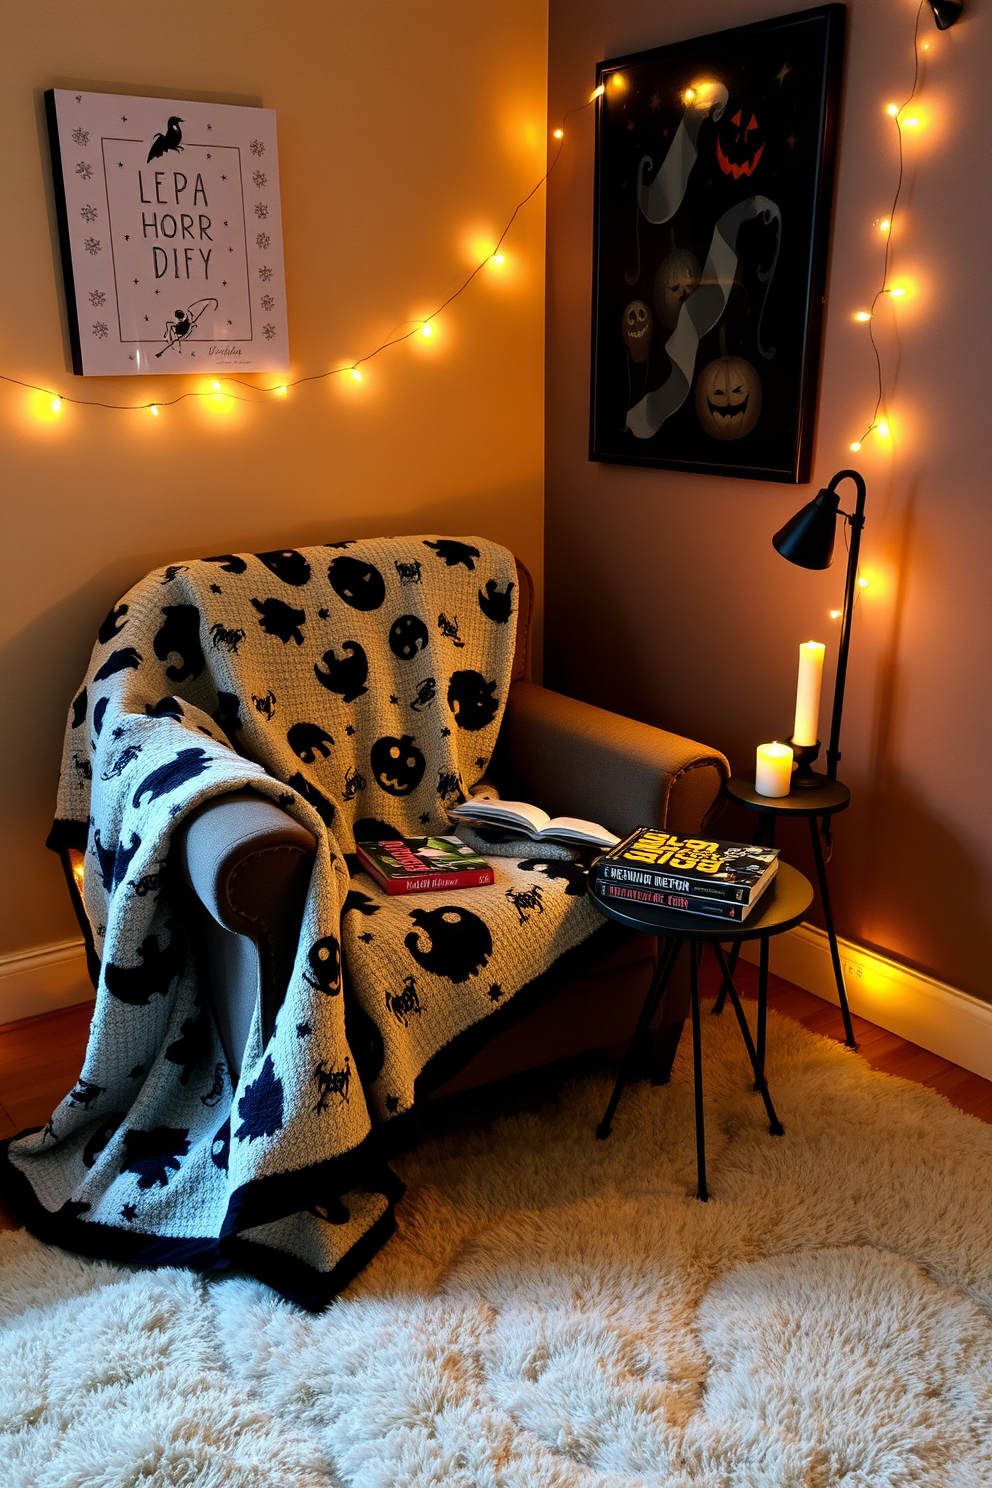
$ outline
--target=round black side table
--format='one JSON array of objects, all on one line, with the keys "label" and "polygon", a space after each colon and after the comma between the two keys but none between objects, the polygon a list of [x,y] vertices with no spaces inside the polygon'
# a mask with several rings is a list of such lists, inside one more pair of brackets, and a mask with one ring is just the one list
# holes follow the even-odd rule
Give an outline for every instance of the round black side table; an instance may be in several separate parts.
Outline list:
[{"label": "round black side table", "polygon": [[807,878],[783,862],[776,876],[749,917],[739,923],[601,895],[595,888],[589,889],[603,913],[627,927],[658,936],[666,942],[621,1066],[610,1100],[595,1136],[600,1139],[608,1137],[616,1110],[643,1041],[663,997],[683,945],[689,946],[697,1161],[697,1197],[707,1201],[700,1022],[699,963],[704,945],[712,946],[723,976],[723,989],[730,997],[754,1073],[755,1087],[760,1093],[768,1116],[771,1135],[783,1135],[784,1129],[777,1117],[766,1084],[763,1067],[751,1035],[722,943],[768,938],[799,925],[812,903],[813,889]]},{"label": "round black side table", "polygon": [[[776,823],[779,818],[805,817],[808,822],[819,889],[844,1027],[846,1045],[853,1049],[857,1048],[846,992],[830,900],[824,859],[817,824],[817,818],[829,818],[848,807],[850,800],[850,790],[838,780],[823,777],[823,784],[814,788],[792,790],[788,796],[772,798],[758,794],[754,787],[755,777],[753,773],[732,776],[727,785],[727,791],[732,800],[758,815],[754,840],[757,845],[774,846]],[[759,1057],[763,1062],[764,1042],[764,1010],[766,1006],[768,973],[768,938],[763,936],[760,947],[759,978]],[[733,947],[730,965],[735,970],[740,943]],[[720,1013],[725,999],[722,990],[713,1011]]]}]

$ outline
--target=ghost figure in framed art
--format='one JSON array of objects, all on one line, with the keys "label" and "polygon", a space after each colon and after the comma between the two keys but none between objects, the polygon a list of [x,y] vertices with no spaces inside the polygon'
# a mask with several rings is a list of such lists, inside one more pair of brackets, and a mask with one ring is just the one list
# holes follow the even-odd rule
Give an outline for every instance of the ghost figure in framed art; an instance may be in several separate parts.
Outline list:
[{"label": "ghost figure in framed art", "polygon": [[597,134],[591,459],[795,482],[809,479],[845,7],[836,4],[600,63]]}]

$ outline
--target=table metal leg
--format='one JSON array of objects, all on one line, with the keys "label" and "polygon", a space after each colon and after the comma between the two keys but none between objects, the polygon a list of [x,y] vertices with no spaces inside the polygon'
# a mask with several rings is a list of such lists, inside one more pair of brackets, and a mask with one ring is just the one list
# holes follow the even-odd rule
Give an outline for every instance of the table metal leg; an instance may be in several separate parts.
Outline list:
[{"label": "table metal leg", "polygon": [[760,943],[758,1005],[756,1051],[759,1064],[763,1075],[765,1066],[766,1032],[770,936],[761,936]]},{"label": "table metal leg", "polygon": [[634,1067],[642,1042],[660,1003],[683,942],[674,938],[668,944],[649,987],[637,1024],[626,1051],[604,1116],[596,1131],[597,1139],[605,1139],[610,1133],[612,1121],[624,1088]]},{"label": "table metal leg", "polygon": [[[727,992],[727,984],[725,980],[721,985],[720,991],[712,1009],[712,1015],[720,1015],[723,1011],[726,1002]],[[740,941],[735,941],[732,946],[729,959],[731,973],[735,972],[740,952]]]},{"label": "table metal leg", "polygon": [[755,1087],[761,1094],[769,1120],[769,1130],[772,1135],[783,1135],[784,1129],[775,1112],[768,1090],[763,1070],[758,1061],[758,1057],[741,1003],[732,979],[725,955],[721,945],[714,941],[714,948],[725,978],[728,983],[728,993],[738,1021],[755,1077]]},{"label": "table metal leg", "polygon": [[808,819],[822,905],[825,918],[834,973],[844,1025],[846,1045],[853,1049],[857,1048],[846,992],[833,918],[825,867],[816,820],[812,815]]},{"label": "table metal leg", "polygon": [[691,1003],[693,1038],[693,1064],[696,1150],[697,1154],[697,1197],[704,1202],[708,1200],[705,1165],[705,1143],[703,1097],[699,981],[698,971],[701,948],[694,940],[690,945]]}]

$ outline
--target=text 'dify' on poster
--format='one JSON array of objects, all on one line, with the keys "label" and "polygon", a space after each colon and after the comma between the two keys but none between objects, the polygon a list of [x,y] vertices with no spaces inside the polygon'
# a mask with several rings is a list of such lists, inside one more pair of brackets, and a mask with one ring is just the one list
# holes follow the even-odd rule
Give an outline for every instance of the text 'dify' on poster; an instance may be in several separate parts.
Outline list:
[{"label": "text 'dify' on poster", "polygon": [[54,90],[46,94],[74,372],[89,375],[284,371],[289,367],[275,113],[266,109]]}]

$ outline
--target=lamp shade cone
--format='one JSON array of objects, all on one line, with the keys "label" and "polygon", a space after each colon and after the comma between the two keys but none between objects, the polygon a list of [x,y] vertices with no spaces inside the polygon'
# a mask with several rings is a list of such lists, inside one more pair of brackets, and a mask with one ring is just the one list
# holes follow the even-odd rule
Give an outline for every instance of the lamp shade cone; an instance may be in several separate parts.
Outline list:
[{"label": "lamp shade cone", "polygon": [[928,0],[938,29],[945,30],[954,24],[962,14],[963,5],[956,0]]},{"label": "lamp shade cone", "polygon": [[772,538],[774,548],[790,562],[808,569],[826,569],[832,561],[839,497],[835,491],[823,488],[815,498],[788,521]]}]

